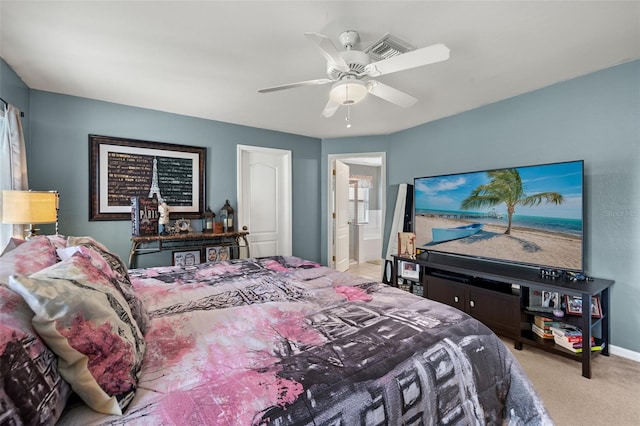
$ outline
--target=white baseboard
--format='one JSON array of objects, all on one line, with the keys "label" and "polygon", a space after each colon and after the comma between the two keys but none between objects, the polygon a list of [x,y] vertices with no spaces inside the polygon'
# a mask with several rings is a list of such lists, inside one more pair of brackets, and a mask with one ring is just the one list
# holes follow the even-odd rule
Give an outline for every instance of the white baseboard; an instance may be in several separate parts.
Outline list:
[{"label": "white baseboard", "polygon": [[640,362],[640,353],[612,345],[610,347],[610,354],[619,356],[635,361]]}]

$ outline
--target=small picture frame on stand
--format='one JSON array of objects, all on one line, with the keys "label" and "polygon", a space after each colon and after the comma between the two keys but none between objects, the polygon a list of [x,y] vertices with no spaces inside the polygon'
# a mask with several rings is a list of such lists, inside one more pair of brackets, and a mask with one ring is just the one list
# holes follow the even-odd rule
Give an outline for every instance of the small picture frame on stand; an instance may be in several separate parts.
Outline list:
[{"label": "small picture frame on stand", "polygon": [[204,262],[217,262],[218,260],[218,248],[220,247],[214,246],[204,247]]},{"label": "small picture frame on stand", "polygon": [[400,274],[402,278],[417,280],[419,279],[419,265],[413,262],[402,261],[400,268]]},{"label": "small picture frame on stand", "polygon": [[[566,295],[565,300],[566,312],[570,315],[582,315],[582,296],[572,296]],[[602,309],[599,296],[593,296],[591,306],[591,313],[593,318],[602,318]]]},{"label": "small picture frame on stand", "polygon": [[176,251],[172,252],[173,264],[175,266],[182,266],[184,267],[193,266],[201,263],[200,250],[189,250],[185,251]]},{"label": "small picture frame on stand", "polygon": [[556,307],[560,307],[560,301],[561,299],[559,294],[554,292],[538,290],[539,289],[531,289],[530,287],[528,296],[529,302],[527,306],[527,310],[535,312],[545,312],[552,313]]}]

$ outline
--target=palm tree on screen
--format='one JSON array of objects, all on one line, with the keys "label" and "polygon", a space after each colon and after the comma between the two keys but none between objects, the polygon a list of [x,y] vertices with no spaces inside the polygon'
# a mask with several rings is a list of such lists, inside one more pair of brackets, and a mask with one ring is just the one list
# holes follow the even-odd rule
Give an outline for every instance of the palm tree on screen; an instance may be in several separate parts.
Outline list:
[{"label": "palm tree on screen", "polygon": [[508,220],[508,226],[504,234],[511,234],[512,218],[517,206],[534,206],[539,205],[543,202],[550,203],[558,205],[564,203],[564,198],[561,193],[553,192],[545,192],[526,196],[521,177],[517,169],[513,168],[509,169],[503,169],[486,172],[490,179],[489,183],[480,185],[472,191],[468,197],[461,202],[461,209],[465,210],[470,209],[482,209],[496,206],[501,203],[505,203],[507,208]]}]

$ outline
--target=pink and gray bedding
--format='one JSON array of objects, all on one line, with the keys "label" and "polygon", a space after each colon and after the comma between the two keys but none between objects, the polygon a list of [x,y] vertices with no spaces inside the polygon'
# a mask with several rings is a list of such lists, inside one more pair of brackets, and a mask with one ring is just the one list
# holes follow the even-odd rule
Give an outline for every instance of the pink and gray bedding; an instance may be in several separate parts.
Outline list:
[{"label": "pink and gray bedding", "polygon": [[98,414],[79,401],[69,404],[59,424],[144,425],[204,425],[313,424],[317,425],[438,424],[551,424],[552,422],[524,372],[502,342],[486,327],[458,310],[376,282],[371,282],[293,257],[277,257],[204,264],[188,267],[160,267],[128,271],[131,282],[150,319],[145,337],[146,347],[135,395],[122,416]]},{"label": "pink and gray bedding", "polygon": [[117,284],[119,277],[100,253],[84,246],[77,246],[58,250],[58,254],[65,251],[64,260],[28,276],[10,276],[9,287],[22,297],[35,314],[32,320],[35,330],[58,357],[58,371],[88,406],[101,413],[120,415],[134,396],[145,349],[144,338]]},{"label": "pink and gray bedding", "polygon": [[55,264],[58,260],[55,248],[65,245],[64,238],[42,236],[26,242],[22,240],[12,239],[0,256],[0,425],[19,425],[24,424],[53,425],[61,415],[71,391],[67,382],[63,380],[58,370],[56,356],[43,341],[32,325],[33,312],[19,295],[5,287],[11,275],[28,275]]}]

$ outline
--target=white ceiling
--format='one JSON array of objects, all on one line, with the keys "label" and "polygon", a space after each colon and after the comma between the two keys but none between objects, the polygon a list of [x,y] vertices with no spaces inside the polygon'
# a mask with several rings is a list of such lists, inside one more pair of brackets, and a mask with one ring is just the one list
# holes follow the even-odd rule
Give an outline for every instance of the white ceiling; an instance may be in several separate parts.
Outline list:
[{"label": "white ceiling", "polygon": [[[635,59],[640,58],[640,1],[232,1],[58,1],[0,0],[0,55],[30,88],[320,138],[388,134]],[[259,95],[259,88],[325,77],[325,60],[303,33],[310,31],[328,35],[338,47],[338,34],[350,28],[360,33],[362,49],[388,32],[418,48],[444,42],[452,51],[448,61],[376,78],[419,99],[415,106],[405,109],[371,96],[351,108],[353,128],[346,129],[343,108],[330,119],[321,116],[331,85],[312,86]]]}]

